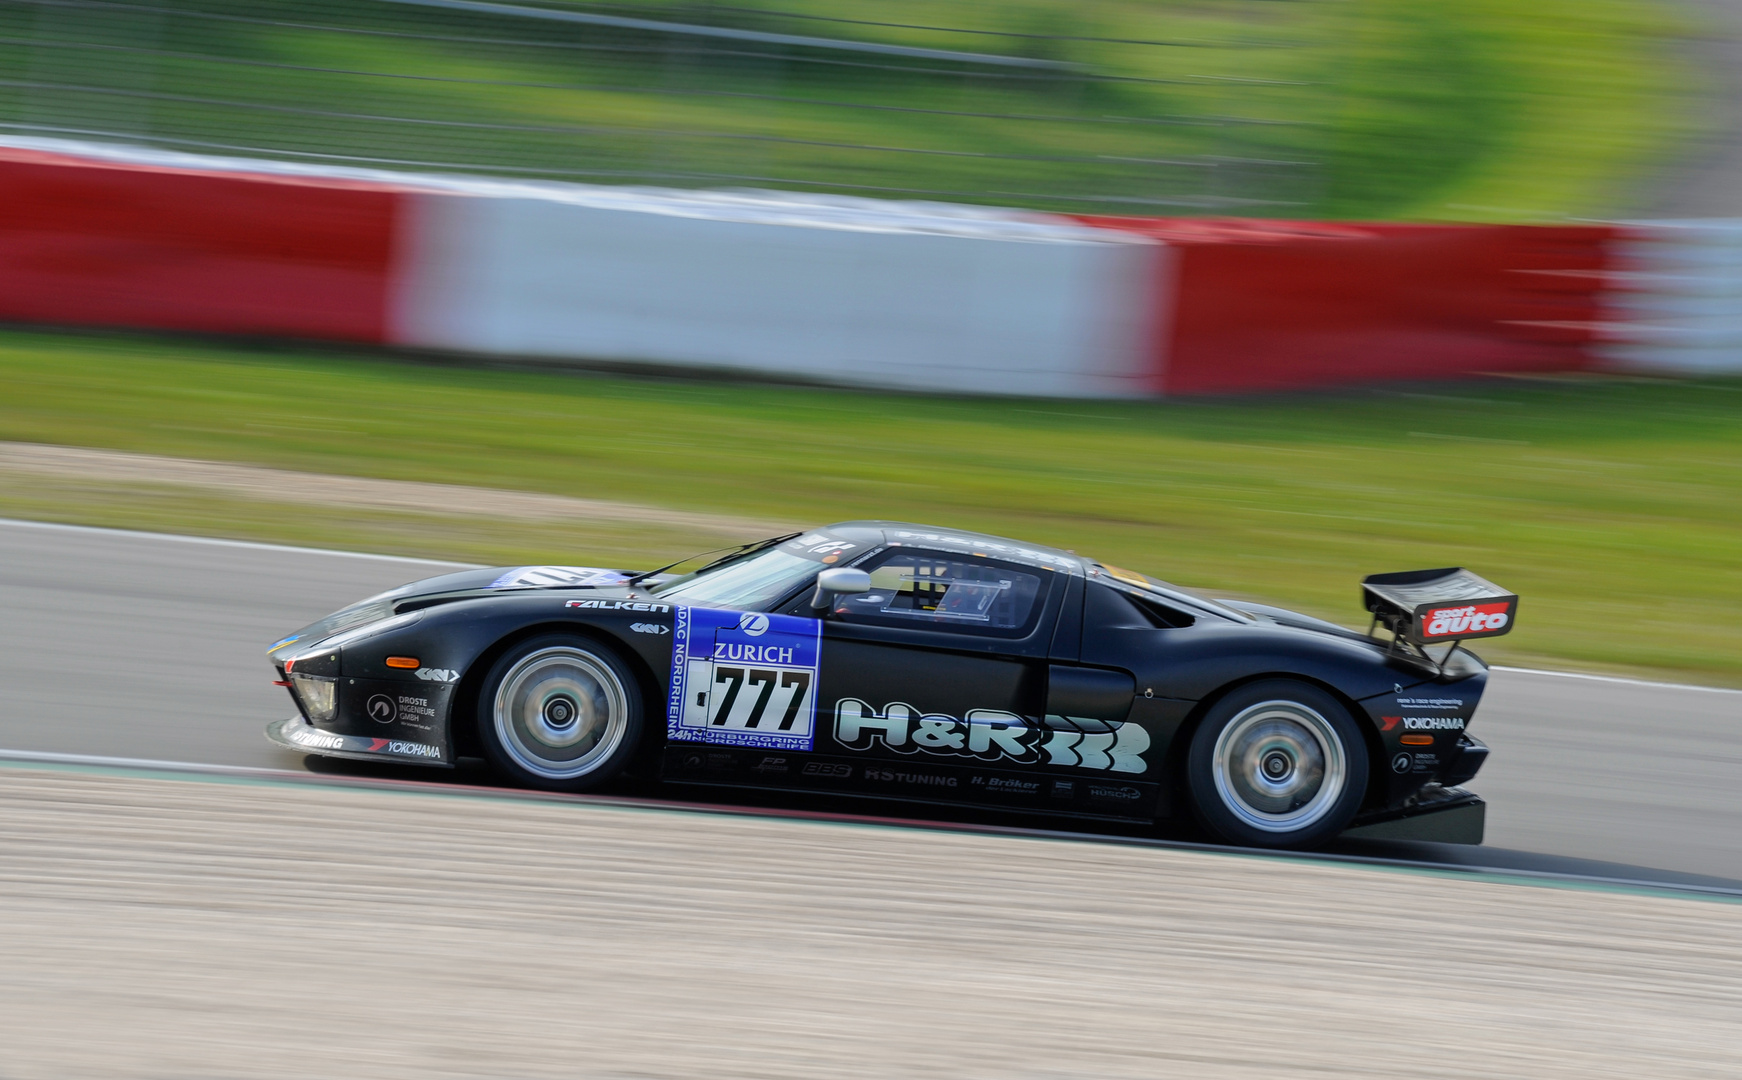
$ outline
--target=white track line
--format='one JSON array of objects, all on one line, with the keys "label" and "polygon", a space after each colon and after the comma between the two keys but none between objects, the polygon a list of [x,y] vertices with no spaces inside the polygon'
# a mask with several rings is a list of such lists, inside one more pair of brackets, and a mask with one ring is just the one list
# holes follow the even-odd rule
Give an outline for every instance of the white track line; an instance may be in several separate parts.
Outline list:
[{"label": "white track line", "polygon": [[54,752],[46,752],[0,749],[0,761],[14,761],[145,770],[206,773],[222,775],[238,774],[290,778],[306,778],[311,775],[290,770],[248,766],[209,764],[193,762]]},{"label": "white track line", "polygon": [[477,568],[477,564],[391,555],[305,547],[176,534],[0,518],[0,526],[116,536],[152,540],[217,546],[308,555],[318,555],[365,560],[384,561],[466,569]]},{"label": "white track line", "polygon": [[569,795],[519,789],[363,776],[338,776],[279,769],[78,754],[0,749],[0,763],[13,762],[232,777],[325,787],[438,794],[448,796],[496,798],[670,813],[687,813],[961,833],[1077,843],[1094,842],[1256,858],[1426,871],[1442,875],[1546,883],[1596,884],[1628,889],[1742,900],[1742,889],[1648,878],[1632,878],[1356,854],[1257,849],[1162,838],[1001,825],[732,804],[718,804],[643,797],[587,794]]},{"label": "white track line", "polygon": [[1725,694],[1742,693],[1742,690],[1729,688],[1636,679],[1575,672],[1522,668],[1494,665],[1490,670],[1533,675],[1568,678],[1663,689],[1686,690]]},{"label": "white track line", "polygon": [[[0,518],[0,526],[118,536],[151,540],[220,546],[267,551],[472,569],[480,565],[452,561],[265,543],[111,528]],[[1490,670],[1524,674],[1579,679],[1636,686],[1730,694],[1742,692],[1736,689],[1569,672],[1494,665]]]}]

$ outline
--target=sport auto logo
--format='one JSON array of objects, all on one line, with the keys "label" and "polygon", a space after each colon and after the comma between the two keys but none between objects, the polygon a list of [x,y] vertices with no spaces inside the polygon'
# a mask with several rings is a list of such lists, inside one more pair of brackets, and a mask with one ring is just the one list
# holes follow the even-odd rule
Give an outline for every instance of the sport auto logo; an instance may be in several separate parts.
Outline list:
[{"label": "sport auto logo", "polygon": [[1506,626],[1509,620],[1506,602],[1491,604],[1433,609],[1422,615],[1423,637],[1447,637],[1498,630]]}]

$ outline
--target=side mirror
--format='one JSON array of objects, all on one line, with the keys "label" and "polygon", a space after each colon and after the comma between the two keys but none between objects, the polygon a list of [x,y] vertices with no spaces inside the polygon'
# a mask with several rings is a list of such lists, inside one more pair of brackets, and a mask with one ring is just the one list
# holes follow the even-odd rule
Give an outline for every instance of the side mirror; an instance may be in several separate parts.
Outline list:
[{"label": "side mirror", "polygon": [[872,588],[870,574],[863,570],[843,567],[823,570],[817,576],[815,591],[811,599],[812,610],[826,610],[831,606],[834,594],[868,593]]}]

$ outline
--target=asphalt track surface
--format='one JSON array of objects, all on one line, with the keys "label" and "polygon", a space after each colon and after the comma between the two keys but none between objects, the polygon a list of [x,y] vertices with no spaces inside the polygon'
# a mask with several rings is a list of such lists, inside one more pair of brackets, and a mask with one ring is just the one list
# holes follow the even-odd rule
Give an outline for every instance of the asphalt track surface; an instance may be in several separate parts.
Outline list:
[{"label": "asphalt track surface", "polygon": [[[128,758],[301,771],[306,761],[265,742],[261,727],[291,711],[263,656],[264,645],[334,609],[394,585],[444,571],[452,564],[20,522],[0,522],[0,750]],[[1337,850],[1356,856],[1729,889],[1742,888],[1742,791],[1742,692],[1499,669],[1472,728],[1495,752],[1473,788],[1489,800],[1488,843],[1479,848],[1431,844],[1345,844]],[[372,774],[446,780],[440,773],[403,769]]]}]

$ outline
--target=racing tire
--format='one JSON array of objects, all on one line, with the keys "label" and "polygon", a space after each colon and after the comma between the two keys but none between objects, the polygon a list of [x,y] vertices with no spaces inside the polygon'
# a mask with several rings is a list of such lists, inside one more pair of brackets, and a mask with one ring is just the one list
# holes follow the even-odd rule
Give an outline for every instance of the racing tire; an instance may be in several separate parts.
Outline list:
[{"label": "racing tire", "polygon": [[487,758],[500,774],[523,786],[550,791],[575,793],[593,790],[619,777],[637,755],[643,727],[643,709],[639,682],[614,650],[590,639],[571,635],[546,635],[518,644],[495,662],[479,691],[478,734]]},{"label": "racing tire", "polygon": [[1195,731],[1186,756],[1186,782],[1195,816],[1208,830],[1229,843],[1253,847],[1300,848],[1327,841],[1344,830],[1361,805],[1367,787],[1369,763],[1366,741],[1350,711],[1332,695],[1308,683],[1273,678],[1237,688],[1212,706]]}]

